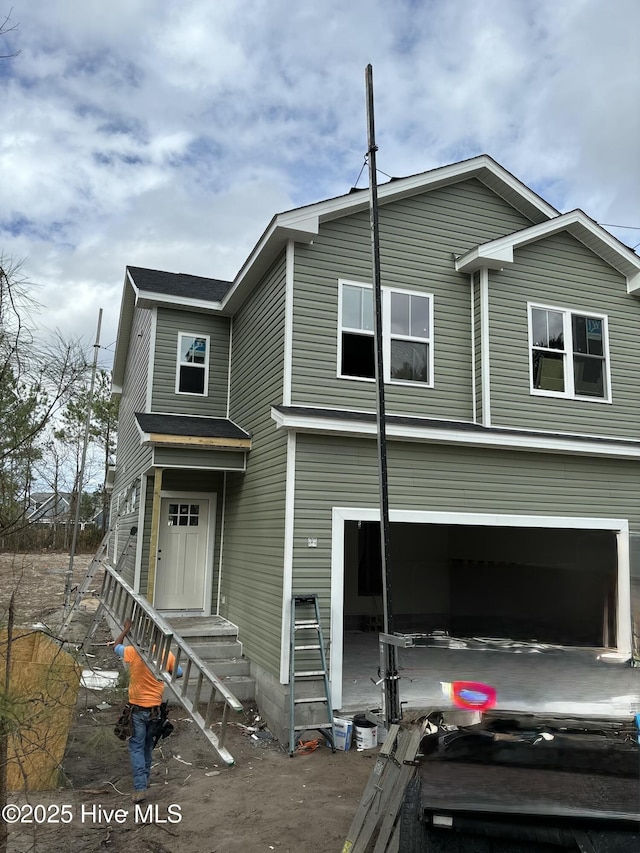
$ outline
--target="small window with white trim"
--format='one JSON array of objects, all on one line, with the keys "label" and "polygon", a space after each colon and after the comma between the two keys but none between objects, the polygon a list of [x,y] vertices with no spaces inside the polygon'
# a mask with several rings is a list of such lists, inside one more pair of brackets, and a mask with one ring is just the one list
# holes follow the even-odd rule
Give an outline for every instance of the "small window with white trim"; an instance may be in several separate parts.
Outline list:
[{"label": "small window with white trim", "polygon": [[341,296],[340,300],[341,328],[339,376],[372,379],[375,377],[373,291],[371,286],[348,283],[341,283]]},{"label": "small window with white trim", "polygon": [[539,395],[610,401],[610,377],[608,349],[607,317],[600,314],[529,304],[530,367],[531,371],[531,392]]},{"label": "small window with white trim", "polygon": [[384,377],[389,381],[430,384],[431,312],[430,297],[405,291],[389,290],[384,293],[383,308],[388,305],[387,315],[390,316],[390,327],[388,331],[389,345],[388,369],[389,377]]},{"label": "small window with white trim", "polygon": [[[413,384],[432,386],[433,361],[432,340],[432,296],[385,286],[382,290],[382,323],[384,378],[386,383]],[[375,376],[373,290],[371,285],[352,282],[339,281],[339,292],[338,377],[373,380]]]},{"label": "small window with white trim", "polygon": [[179,333],[178,338],[177,372],[176,379],[176,393],[192,394],[206,396],[208,387],[209,353],[209,336]]}]

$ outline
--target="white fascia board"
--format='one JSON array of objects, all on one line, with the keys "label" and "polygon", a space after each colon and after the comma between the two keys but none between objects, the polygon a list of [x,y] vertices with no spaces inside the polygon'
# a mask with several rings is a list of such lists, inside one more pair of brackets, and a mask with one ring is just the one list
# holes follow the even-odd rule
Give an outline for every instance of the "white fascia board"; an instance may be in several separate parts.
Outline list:
[{"label": "white fascia board", "polygon": [[280,249],[284,248],[289,240],[306,243],[311,243],[318,233],[319,225],[318,217],[306,212],[302,215],[301,210],[276,215],[243,265],[223,299],[221,305],[222,310],[233,313],[238,301],[238,292],[243,289],[244,282],[250,280],[252,275],[260,276],[274,259]]},{"label": "white fascia board", "polygon": [[[449,427],[430,427],[387,423],[386,433],[388,440],[495,448],[610,458],[640,459],[640,444],[636,446],[556,435],[530,435],[526,433],[508,433],[488,429],[485,433]],[[272,408],[271,415],[278,428],[291,429],[301,432],[367,437],[374,437],[376,433],[376,423],[369,421],[347,420],[325,417],[308,417],[304,415],[283,413]]]},{"label": "white fascia board", "polygon": [[134,421],[138,431],[140,438],[140,442],[141,446],[151,444],[151,434],[144,431],[143,430],[140,425],[137,418],[136,419],[134,415]]},{"label": "white fascia board", "polygon": [[482,268],[496,269],[500,269],[513,263],[513,248],[510,246],[506,246],[496,251],[488,251],[484,244],[475,248],[455,261],[455,268],[457,272],[472,273]]},{"label": "white fascia board", "polygon": [[133,311],[136,306],[138,291],[127,268],[125,276],[120,307],[120,312],[112,372],[112,382],[121,389],[124,379],[124,375],[133,319]]},{"label": "white fascia board", "polygon": [[[507,171],[488,155],[483,154],[468,160],[440,167],[411,176],[400,178],[378,186],[377,193],[379,202],[383,203],[410,196],[425,190],[433,190],[446,185],[477,176],[482,181],[483,172],[491,174],[492,178],[490,182],[495,189],[497,184],[517,195],[529,205],[534,207],[547,218],[556,217],[559,212]],[[362,191],[351,193],[301,208],[279,216],[280,221],[304,222],[307,217],[316,216],[320,222],[369,208],[369,195],[365,188]]]},{"label": "white fascia board", "polygon": [[137,298],[137,303],[142,307],[148,307],[159,304],[174,305],[180,306],[184,308],[192,308],[197,311],[202,312],[220,312],[222,305],[221,301],[215,301],[199,299],[187,297],[175,296],[149,291],[138,291]]}]

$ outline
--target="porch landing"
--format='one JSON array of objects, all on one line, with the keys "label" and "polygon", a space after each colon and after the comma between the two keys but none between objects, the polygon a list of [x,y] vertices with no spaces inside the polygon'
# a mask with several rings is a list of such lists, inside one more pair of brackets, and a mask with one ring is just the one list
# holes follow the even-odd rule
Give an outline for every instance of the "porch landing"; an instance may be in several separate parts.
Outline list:
[{"label": "porch landing", "polygon": [[193,637],[237,637],[237,627],[224,618],[218,615],[213,615],[209,616],[189,616],[169,617],[165,619],[175,630],[179,634],[186,639]]}]

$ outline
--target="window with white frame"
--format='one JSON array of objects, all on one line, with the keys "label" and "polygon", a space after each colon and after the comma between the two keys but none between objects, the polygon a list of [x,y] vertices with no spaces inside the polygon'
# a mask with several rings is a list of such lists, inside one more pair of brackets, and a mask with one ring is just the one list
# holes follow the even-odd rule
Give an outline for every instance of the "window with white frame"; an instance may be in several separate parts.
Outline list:
[{"label": "window with white frame", "polygon": [[[386,382],[408,384],[432,385],[433,360],[432,341],[432,296],[394,288],[382,288],[383,359]],[[338,347],[339,356],[338,375],[342,378],[373,379],[375,375],[373,316],[373,290],[371,285],[340,281],[339,286],[340,311],[339,316],[340,329]]]},{"label": "window with white frame", "polygon": [[344,376],[373,379],[375,375],[374,346],[374,324],[373,291],[371,286],[347,283],[340,283],[341,330],[339,375]]},{"label": "window with white frame", "polygon": [[208,387],[209,351],[209,336],[179,333],[178,338],[177,372],[176,377],[176,393],[194,394],[206,396]]},{"label": "window with white frame", "polygon": [[602,400],[610,399],[608,352],[607,319],[605,315],[530,304],[529,309],[530,360],[531,368],[531,391],[536,394]]}]

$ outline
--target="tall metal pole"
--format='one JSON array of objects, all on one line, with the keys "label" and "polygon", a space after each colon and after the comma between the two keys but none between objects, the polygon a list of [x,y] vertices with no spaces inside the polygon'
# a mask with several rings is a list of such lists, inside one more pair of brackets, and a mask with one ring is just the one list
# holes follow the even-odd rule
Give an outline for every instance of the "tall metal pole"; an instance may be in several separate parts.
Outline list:
[{"label": "tall metal pole", "polygon": [[[375,374],[377,394],[377,436],[380,506],[381,565],[382,573],[384,633],[389,634],[393,632],[393,613],[390,550],[390,533],[386,435],[386,421],[382,335],[382,299],[378,207],[376,154],[372,65],[368,64],[365,74],[367,105],[369,186],[370,196],[370,219],[372,254],[374,305],[374,334]],[[395,645],[385,643],[385,651],[381,658],[385,665],[381,675],[384,685],[384,714],[387,725],[400,721],[400,706],[398,692],[398,677]]]},{"label": "tall metal pole", "polygon": [[66,575],[64,597],[64,614],[67,615],[69,609],[73,575],[73,566],[77,543],[77,537],[80,519],[82,492],[91,421],[94,388],[100,344],[100,337],[103,309],[100,307],[98,320],[90,385],[87,403],[87,409],[81,463],[77,479],[75,516],[70,554],[69,565]]}]

